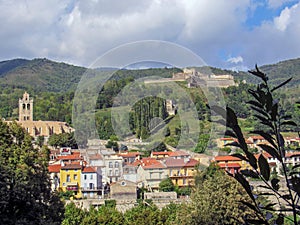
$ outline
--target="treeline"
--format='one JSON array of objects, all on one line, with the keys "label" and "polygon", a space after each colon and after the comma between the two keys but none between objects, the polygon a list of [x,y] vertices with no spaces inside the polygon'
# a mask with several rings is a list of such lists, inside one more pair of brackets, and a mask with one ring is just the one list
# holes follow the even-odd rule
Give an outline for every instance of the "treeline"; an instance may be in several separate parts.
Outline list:
[{"label": "treeline", "polygon": [[[160,121],[166,119],[168,115],[168,113],[166,107],[166,102],[164,99],[157,97],[146,97],[141,100],[134,105],[131,112],[129,117],[130,127],[133,132],[138,138],[145,139],[150,135],[150,132],[158,126]],[[159,118],[162,120],[156,120],[153,118]]]}]

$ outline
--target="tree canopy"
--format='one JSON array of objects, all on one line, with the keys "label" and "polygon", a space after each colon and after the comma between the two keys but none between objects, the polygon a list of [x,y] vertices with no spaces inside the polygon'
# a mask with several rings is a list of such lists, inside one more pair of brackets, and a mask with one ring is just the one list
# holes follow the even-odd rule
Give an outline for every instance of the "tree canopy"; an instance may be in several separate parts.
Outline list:
[{"label": "tree canopy", "polygon": [[1,120],[0,123],[0,215],[0,224],[60,224],[62,217],[63,209],[63,205],[55,193],[52,193],[50,189],[50,182],[48,172],[49,150],[45,147],[36,150],[32,145],[32,138],[19,126],[15,123],[8,125]]}]

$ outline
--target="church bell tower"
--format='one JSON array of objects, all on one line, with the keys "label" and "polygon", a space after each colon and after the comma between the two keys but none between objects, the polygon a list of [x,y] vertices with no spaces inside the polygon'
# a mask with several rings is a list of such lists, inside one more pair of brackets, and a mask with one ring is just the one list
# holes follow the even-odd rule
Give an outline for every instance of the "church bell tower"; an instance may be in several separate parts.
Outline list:
[{"label": "church bell tower", "polygon": [[19,99],[19,121],[33,121],[33,100],[32,98],[30,99],[29,93],[25,92],[22,99]]}]

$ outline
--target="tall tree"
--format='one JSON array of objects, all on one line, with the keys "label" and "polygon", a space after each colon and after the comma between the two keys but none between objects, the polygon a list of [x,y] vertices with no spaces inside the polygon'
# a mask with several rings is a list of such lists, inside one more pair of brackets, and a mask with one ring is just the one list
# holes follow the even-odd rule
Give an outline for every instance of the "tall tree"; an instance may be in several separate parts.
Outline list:
[{"label": "tall tree", "polygon": [[47,168],[49,159],[49,152],[48,148],[36,149],[32,147],[32,139],[21,127],[14,123],[9,126],[0,120],[0,174],[1,178],[0,187],[0,209],[1,215],[0,220],[0,224],[60,224],[62,218],[63,206],[56,194],[51,192],[50,185],[50,181]]}]

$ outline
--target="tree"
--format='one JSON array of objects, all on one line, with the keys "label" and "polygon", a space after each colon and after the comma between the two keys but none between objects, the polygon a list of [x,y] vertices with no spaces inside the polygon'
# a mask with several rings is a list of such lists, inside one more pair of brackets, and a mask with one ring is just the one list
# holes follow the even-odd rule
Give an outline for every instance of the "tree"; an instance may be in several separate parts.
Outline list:
[{"label": "tree", "polygon": [[196,175],[195,180],[195,189],[191,196],[192,201],[180,210],[178,218],[181,218],[178,224],[244,224],[244,218],[248,216],[253,218],[254,213],[241,202],[249,202],[250,198],[248,197],[240,184],[232,178],[226,175],[224,171],[219,169],[215,164],[211,164],[206,170]]},{"label": "tree", "polygon": [[50,185],[50,181],[48,173],[49,149],[45,147],[38,149],[33,148],[32,143],[32,138],[17,124],[13,123],[9,126],[0,120],[0,206],[1,215],[0,220],[0,224],[60,224],[63,215],[63,205],[56,194],[51,192]]},{"label": "tree", "polygon": [[[276,219],[275,224],[283,224],[286,214],[280,213],[286,211],[291,212],[293,216],[292,221],[295,225],[298,224],[297,217],[300,213],[296,203],[300,197],[300,189],[299,187],[300,181],[298,165],[294,166],[289,172],[284,160],[286,150],[283,137],[281,133],[284,126],[292,126],[297,127],[297,124],[291,120],[291,116],[285,114],[281,107],[280,100],[274,98],[274,91],[280,88],[289,82],[291,78],[287,80],[275,87],[271,88],[268,82],[268,76],[259,70],[256,65],[256,71],[249,71],[251,74],[259,78],[261,82],[257,85],[256,89],[249,89],[248,91],[253,98],[248,103],[254,114],[254,116],[260,124],[265,125],[261,128],[251,132],[262,136],[269,144],[259,144],[260,148],[279,161],[283,172],[284,180],[283,184],[277,177],[271,178],[270,167],[266,159],[261,153],[257,159],[249,149],[238,122],[236,113],[229,107],[226,108],[226,111],[221,108],[215,106],[211,108],[223,117],[223,124],[226,124],[227,128],[226,134],[237,139],[237,141],[230,144],[241,149],[244,154],[235,154],[235,156],[247,162],[251,165],[252,169],[241,171],[233,176],[243,187],[252,201],[246,205],[255,210],[257,216],[256,220],[247,221],[250,223],[270,224],[270,217],[264,215],[262,210],[273,210],[273,206],[277,205],[281,210]],[[279,200],[265,206],[261,206],[247,179],[249,177],[258,178],[264,183],[263,187],[265,191],[258,194],[262,196],[267,195],[274,195],[276,199],[280,199],[286,203],[284,208],[279,201]],[[279,190],[284,184],[288,190],[287,194],[283,194]]]},{"label": "tree", "polygon": [[159,184],[159,190],[165,192],[170,192],[175,190],[175,187],[170,177],[163,179]]},{"label": "tree", "polygon": [[144,202],[140,201],[138,205],[138,206],[132,208],[124,213],[124,224],[129,225],[155,225],[160,224],[160,210],[152,203]]},{"label": "tree", "polygon": [[50,146],[57,147],[70,147],[74,149],[78,148],[74,135],[73,131],[72,133],[68,133],[54,134],[49,137],[48,143]]},{"label": "tree", "polygon": [[62,221],[62,225],[77,225],[82,224],[82,222],[84,219],[86,215],[86,213],[80,208],[76,207],[74,203],[72,201],[71,203],[66,205],[65,207],[64,220]]}]

